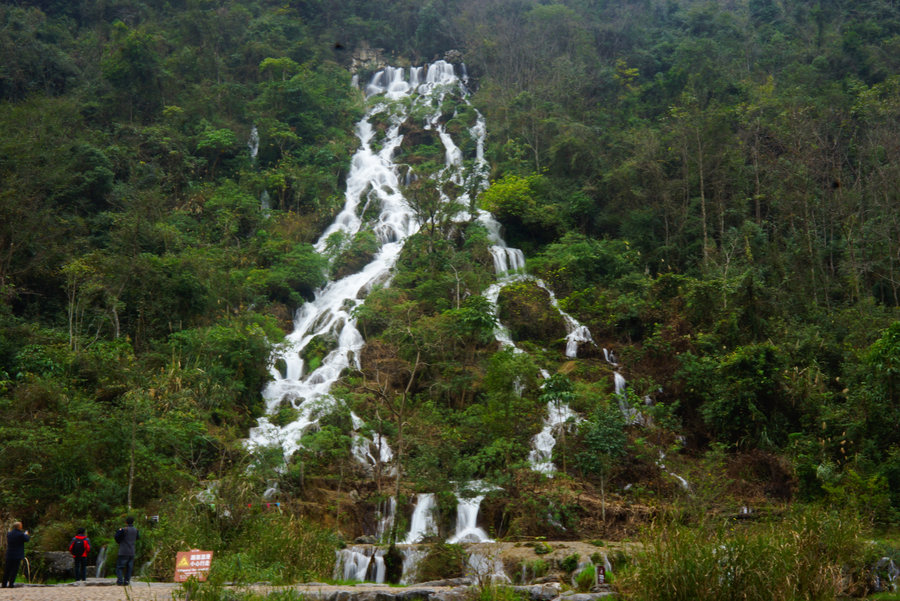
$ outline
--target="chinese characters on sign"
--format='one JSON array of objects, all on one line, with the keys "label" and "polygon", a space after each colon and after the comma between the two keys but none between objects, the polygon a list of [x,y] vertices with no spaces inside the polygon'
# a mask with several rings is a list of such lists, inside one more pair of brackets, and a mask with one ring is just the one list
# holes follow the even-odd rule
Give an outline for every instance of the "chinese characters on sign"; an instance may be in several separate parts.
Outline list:
[{"label": "chinese characters on sign", "polygon": [[174,580],[176,582],[184,582],[193,577],[202,582],[206,580],[210,570],[213,551],[192,550],[187,552],[178,552],[176,556],[176,562]]}]

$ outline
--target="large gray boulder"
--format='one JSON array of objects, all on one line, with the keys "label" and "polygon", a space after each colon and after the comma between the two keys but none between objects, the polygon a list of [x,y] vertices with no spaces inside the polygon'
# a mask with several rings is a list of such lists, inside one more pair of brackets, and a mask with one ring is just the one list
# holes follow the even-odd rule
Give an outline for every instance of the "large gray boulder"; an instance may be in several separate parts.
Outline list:
[{"label": "large gray boulder", "polygon": [[65,551],[52,551],[44,552],[41,556],[43,563],[43,576],[45,580],[60,580],[74,577],[74,561],[71,555]]}]

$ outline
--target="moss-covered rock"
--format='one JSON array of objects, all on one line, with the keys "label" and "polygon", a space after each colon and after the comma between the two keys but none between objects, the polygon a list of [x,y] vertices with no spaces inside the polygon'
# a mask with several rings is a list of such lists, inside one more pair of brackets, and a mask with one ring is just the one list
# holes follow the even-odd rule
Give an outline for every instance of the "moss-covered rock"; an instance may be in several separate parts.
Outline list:
[{"label": "moss-covered rock", "polygon": [[530,341],[542,346],[559,345],[566,335],[565,323],[558,311],[552,304],[549,293],[532,282],[519,282],[504,287],[498,298],[499,316],[501,321],[510,331],[515,341]]}]

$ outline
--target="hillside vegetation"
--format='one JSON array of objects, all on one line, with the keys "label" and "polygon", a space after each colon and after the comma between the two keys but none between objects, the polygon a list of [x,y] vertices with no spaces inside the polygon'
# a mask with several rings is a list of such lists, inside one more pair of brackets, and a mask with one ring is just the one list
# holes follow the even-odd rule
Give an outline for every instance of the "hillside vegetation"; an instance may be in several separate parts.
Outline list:
[{"label": "hillside vegetation", "polygon": [[[167,576],[169,551],[188,547],[226,549],[257,531],[265,546],[301,545],[309,554],[271,579],[330,575],[330,544],[374,531],[378,504],[399,491],[401,539],[417,492],[437,492],[443,533],[452,528],[458,483],[479,480],[498,486],[484,501],[481,519],[494,537],[619,538],[662,514],[690,524],[748,507],[763,515],[780,514],[789,504],[808,503],[850,512],[861,524],[896,527],[900,496],[900,14],[892,1],[496,0],[316,0],[285,2],[262,0],[23,0],[0,5],[0,511],[34,529],[37,549],[61,549],[80,524],[102,543],[125,513],[161,516],[142,542],[146,561],[162,547],[157,574]],[[495,278],[483,227],[460,227],[423,186],[408,192],[429,224],[407,242],[390,286],[374,290],[357,316],[366,341],[360,370],[349,370],[333,393],[341,402],[285,464],[280,449],[250,453],[242,442],[261,414],[272,349],[290,331],[293,312],[328,280],[354,271],[371,259],[373,239],[364,233],[321,256],[311,246],[343,205],[343,187],[366,100],[350,76],[365,81],[380,65],[419,65],[441,58],[466,65],[473,108],[446,121],[447,130],[471,127],[477,109],[487,120],[490,184],[476,200],[503,224],[506,241],[528,256],[527,270],[552,288],[561,308],[591,329],[595,343],[566,358],[563,325],[546,292],[527,281],[503,289],[499,317],[525,354],[500,349],[482,292]],[[551,399],[564,399],[584,420],[565,429],[554,450],[555,478],[531,470],[527,457]],[[398,452],[399,479],[386,467],[370,475],[350,452],[351,410]],[[441,157],[438,144],[399,148],[404,161],[423,169]],[[234,569],[264,568],[275,560],[260,550]],[[277,483],[279,512],[265,510],[263,492]],[[644,424],[627,424],[620,405],[640,408]],[[624,397],[614,394],[614,370],[628,379]],[[303,359],[315,363],[330,349],[325,340]],[[420,124],[407,124],[409,136],[428,141]],[[286,423],[295,416],[284,406],[271,420]]]}]

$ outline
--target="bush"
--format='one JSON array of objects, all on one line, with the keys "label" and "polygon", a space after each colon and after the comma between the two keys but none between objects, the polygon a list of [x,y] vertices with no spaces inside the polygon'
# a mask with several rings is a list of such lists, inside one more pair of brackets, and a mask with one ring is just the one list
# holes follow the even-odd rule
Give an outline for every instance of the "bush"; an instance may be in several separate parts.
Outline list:
[{"label": "bush", "polygon": [[563,559],[560,563],[560,568],[564,570],[565,572],[570,573],[574,571],[578,567],[579,563],[580,555],[577,553],[573,553]]},{"label": "bush", "polygon": [[576,587],[579,592],[588,592],[593,588],[596,578],[596,567],[592,564],[590,564],[576,574],[574,579]]}]

